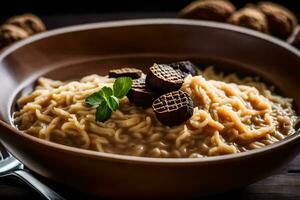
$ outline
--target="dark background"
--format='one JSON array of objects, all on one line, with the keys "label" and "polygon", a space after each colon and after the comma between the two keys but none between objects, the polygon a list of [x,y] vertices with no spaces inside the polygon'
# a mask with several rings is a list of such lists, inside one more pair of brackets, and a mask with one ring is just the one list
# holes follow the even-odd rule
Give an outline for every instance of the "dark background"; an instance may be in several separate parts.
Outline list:
[{"label": "dark background", "polygon": [[[191,0],[125,0],[74,0],[70,1],[64,0],[1,0],[1,15],[0,13],[2,19],[6,17],[27,12],[32,12],[39,15],[71,14],[96,13],[94,14],[117,12],[175,12],[179,10],[190,2]],[[298,14],[300,11],[300,2],[297,0],[272,0],[283,5],[284,5]],[[259,1],[234,0],[230,0],[239,8],[248,3],[254,3]]]},{"label": "dark background", "polygon": [[[176,13],[191,2],[193,0],[0,0],[1,4],[0,5],[0,24],[12,16],[30,12],[39,16],[45,23],[48,30],[50,29],[62,27],[71,25],[105,21],[129,19],[142,18],[165,18],[176,17]],[[300,20],[300,4],[299,0],[274,0],[272,1],[281,4],[293,11]],[[230,0],[238,9],[249,3],[257,3],[259,0],[246,1],[248,0]]]}]

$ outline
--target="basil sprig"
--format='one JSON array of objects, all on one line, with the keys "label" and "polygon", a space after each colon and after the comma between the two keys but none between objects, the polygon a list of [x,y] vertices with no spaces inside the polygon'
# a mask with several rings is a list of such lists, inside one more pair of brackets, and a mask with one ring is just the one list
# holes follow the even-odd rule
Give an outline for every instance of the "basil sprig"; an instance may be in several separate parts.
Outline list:
[{"label": "basil sprig", "polygon": [[119,77],[114,81],[113,88],[108,87],[104,87],[99,91],[92,94],[85,99],[85,103],[92,106],[96,106],[96,121],[100,121],[102,122],[106,120],[110,117],[112,112],[117,110],[119,106],[119,99],[127,95],[127,94],[131,88],[132,84],[132,79],[129,77]]}]

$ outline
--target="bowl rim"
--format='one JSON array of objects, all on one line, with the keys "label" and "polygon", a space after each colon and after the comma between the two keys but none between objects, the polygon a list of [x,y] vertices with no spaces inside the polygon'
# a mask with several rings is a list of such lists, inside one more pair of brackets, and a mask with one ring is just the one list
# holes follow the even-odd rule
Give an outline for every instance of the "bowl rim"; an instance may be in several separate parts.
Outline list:
[{"label": "bowl rim", "polygon": [[[57,35],[78,31],[83,31],[95,29],[119,27],[132,26],[159,25],[175,25],[198,26],[219,29],[236,32],[242,34],[258,38],[276,45],[292,53],[300,58],[300,51],[285,42],[271,36],[252,30],[228,24],[202,20],[179,19],[169,18],[157,18],[153,19],[143,19],[125,20],[102,22],[79,25],[75,25],[56,29],[37,34],[26,39],[15,43],[2,51],[0,55],[0,63],[11,53],[20,48],[33,42]],[[265,153],[279,148],[300,139],[300,131],[297,131],[291,135],[287,136],[284,140],[278,142],[259,149],[255,149],[240,153],[208,157],[192,158],[163,158],[141,157],[117,154],[98,152],[64,145],[48,141],[26,134],[18,130],[11,122],[5,122],[0,119],[0,129],[3,128],[8,129],[19,136],[49,148],[53,148],[60,151],[67,151],[67,153],[77,154],[82,156],[103,159],[107,159],[122,162],[138,163],[157,164],[202,164],[220,161],[225,161],[243,158]],[[9,101],[8,105],[9,107],[13,101]]]}]

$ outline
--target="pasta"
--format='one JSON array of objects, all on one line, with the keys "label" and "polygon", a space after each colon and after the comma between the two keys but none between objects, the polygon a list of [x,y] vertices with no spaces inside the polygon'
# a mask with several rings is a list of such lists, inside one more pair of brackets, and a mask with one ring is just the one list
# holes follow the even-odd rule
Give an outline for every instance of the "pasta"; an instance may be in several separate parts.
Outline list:
[{"label": "pasta", "polygon": [[226,75],[218,74],[211,67],[199,72],[198,76],[186,76],[181,89],[190,94],[194,103],[194,112],[191,118],[181,125],[170,127],[162,125],[156,118],[151,108],[145,109],[131,104],[126,96],[121,99],[119,108],[106,122],[95,122],[95,107],[86,105],[84,101],[86,97],[105,86],[112,87],[113,79],[96,75],[87,76],[78,81],[64,82],[52,80],[45,78],[40,78],[34,91],[27,96],[22,97],[16,102],[20,109],[14,113],[14,122],[19,129],[26,133],[42,139],[70,146],[102,152],[139,156],[169,158],[191,157],[189,158],[212,156],[237,153],[259,148],[278,142],[295,131],[293,127],[297,117],[292,108],[292,100],[275,95],[271,91],[265,84],[251,77],[241,79],[234,74]]}]

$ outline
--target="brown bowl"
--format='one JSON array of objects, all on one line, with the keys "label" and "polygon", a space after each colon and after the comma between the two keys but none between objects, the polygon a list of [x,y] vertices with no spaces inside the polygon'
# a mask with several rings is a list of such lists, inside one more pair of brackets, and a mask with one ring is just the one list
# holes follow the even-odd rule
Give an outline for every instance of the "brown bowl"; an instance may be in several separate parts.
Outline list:
[{"label": "brown bowl", "polygon": [[183,159],[165,159],[136,157],[96,152],[78,149],[48,142],[22,133],[12,126],[11,118],[16,97],[32,90],[32,86],[37,78],[42,75],[57,79],[69,79],[78,78],[91,73],[106,74],[111,67],[133,66],[145,69],[154,62],[168,62],[189,59],[201,66],[212,64],[216,65],[223,70],[240,72],[242,74],[258,74],[269,82],[275,84],[284,95],[294,98],[296,106],[300,106],[299,80],[300,54],[297,50],[282,42],[269,36],[252,31],[224,24],[201,21],[170,19],[150,19],[90,24],[59,29],[39,34],[16,44],[5,50],[0,56],[0,72],[1,88],[0,92],[1,130],[0,137],[6,148],[29,168],[40,175],[88,193],[108,197],[189,197],[219,192],[234,188],[241,187],[268,176],[291,160],[299,152],[300,134],[296,133],[277,143],[264,148],[237,154],[204,158]]}]

